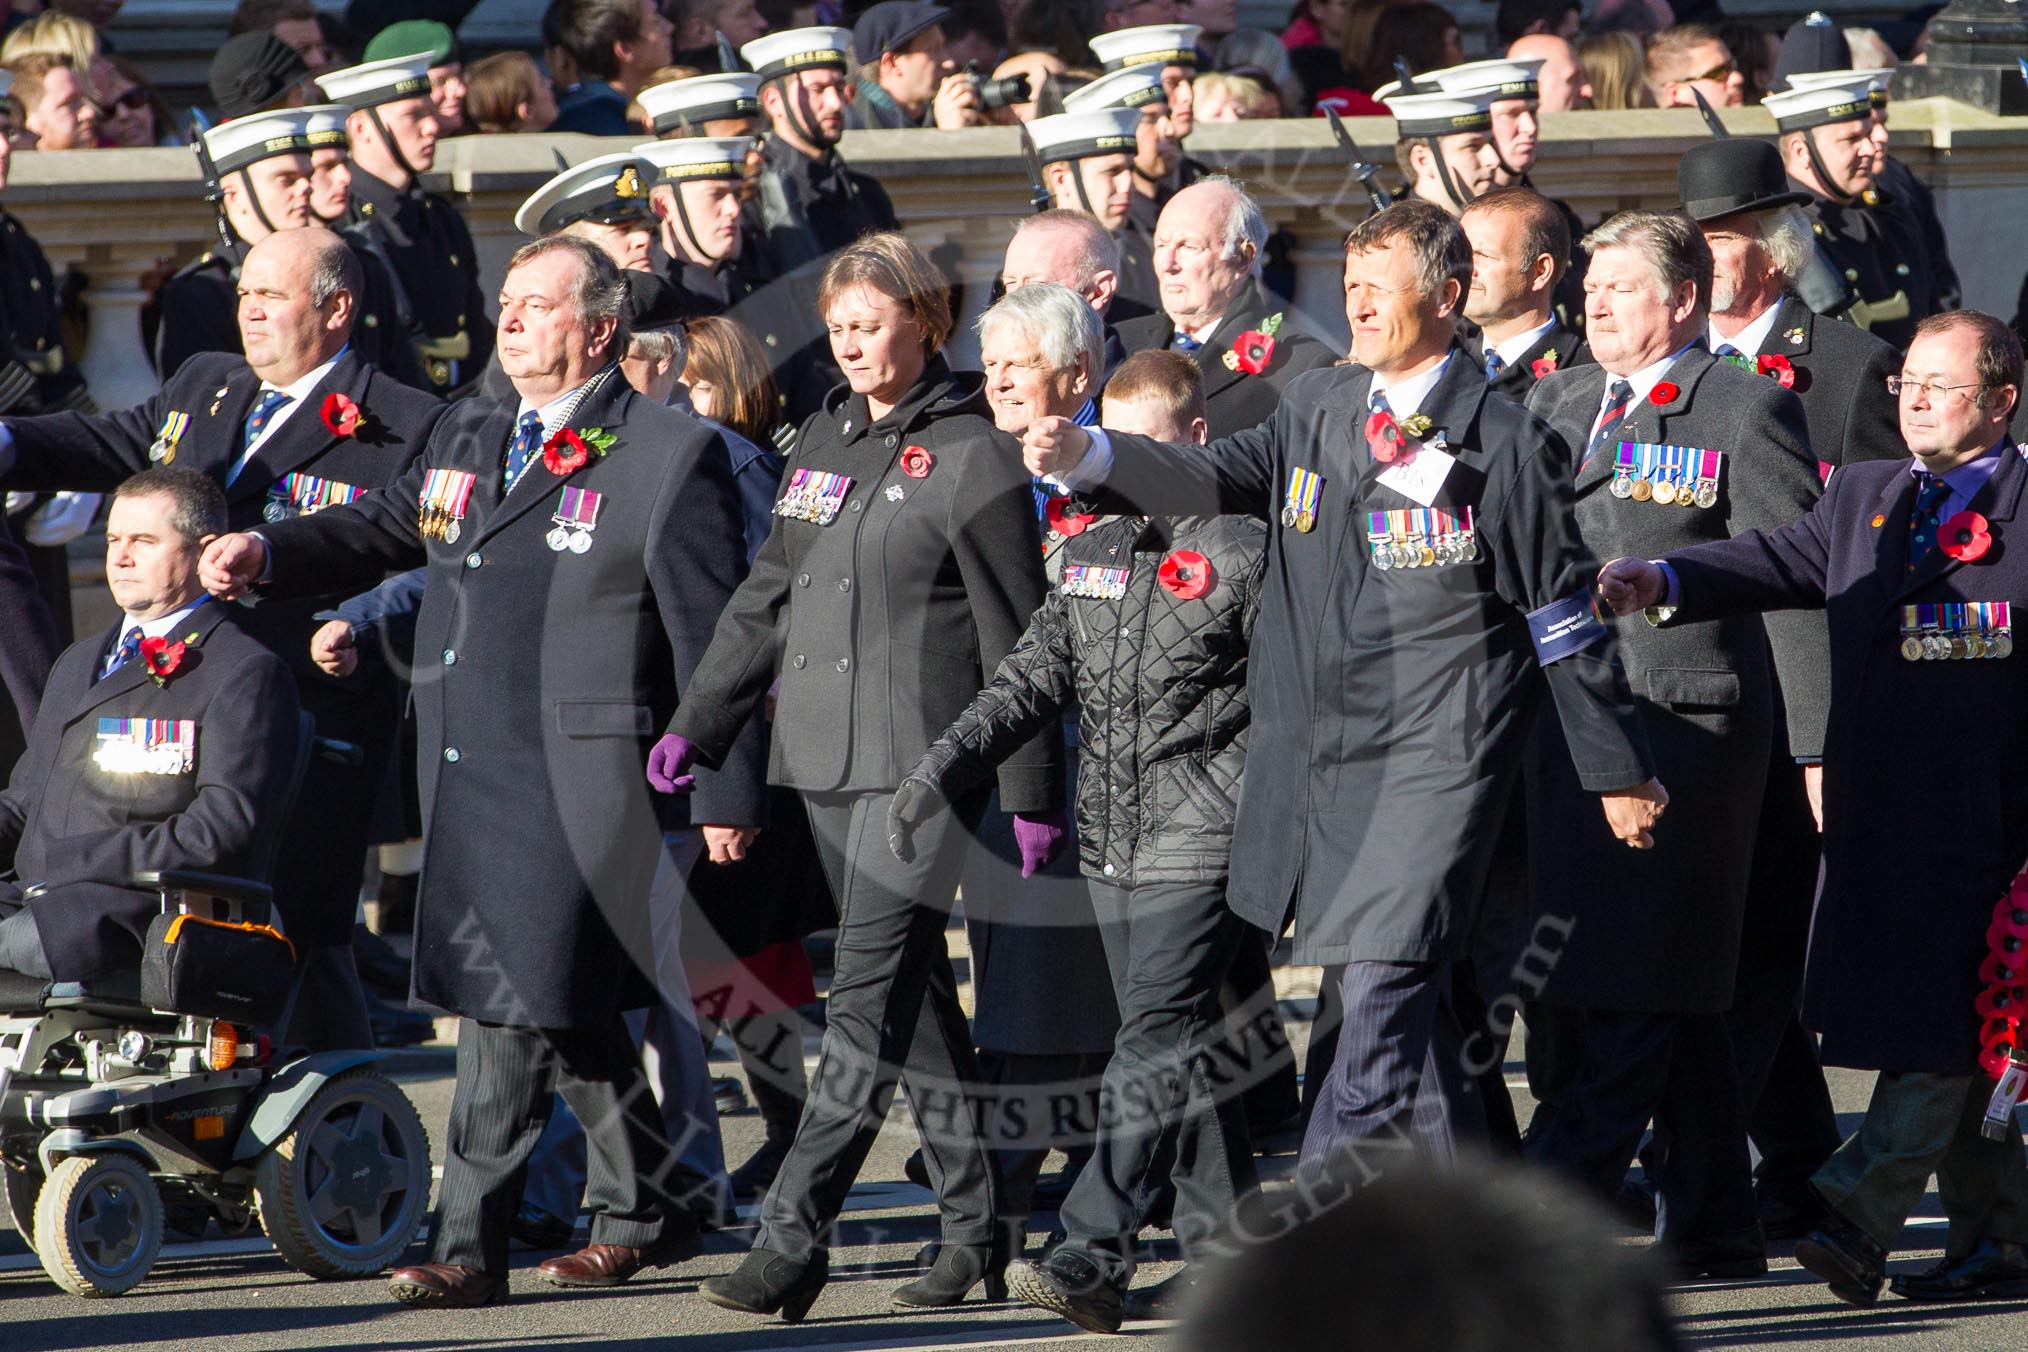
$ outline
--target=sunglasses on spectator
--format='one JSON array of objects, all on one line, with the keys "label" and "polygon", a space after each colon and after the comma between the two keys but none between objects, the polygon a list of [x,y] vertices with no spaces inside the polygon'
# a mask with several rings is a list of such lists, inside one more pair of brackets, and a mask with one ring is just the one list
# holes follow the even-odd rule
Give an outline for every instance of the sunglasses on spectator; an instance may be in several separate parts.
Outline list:
[{"label": "sunglasses on spectator", "polygon": [[110,114],[116,110],[128,112],[138,111],[149,106],[150,96],[144,88],[136,85],[109,101],[92,100],[102,113]]},{"label": "sunglasses on spectator", "polygon": [[1727,61],[1702,74],[1687,77],[1682,83],[1694,83],[1702,81],[1723,81],[1736,72],[1737,68],[1732,62]]}]

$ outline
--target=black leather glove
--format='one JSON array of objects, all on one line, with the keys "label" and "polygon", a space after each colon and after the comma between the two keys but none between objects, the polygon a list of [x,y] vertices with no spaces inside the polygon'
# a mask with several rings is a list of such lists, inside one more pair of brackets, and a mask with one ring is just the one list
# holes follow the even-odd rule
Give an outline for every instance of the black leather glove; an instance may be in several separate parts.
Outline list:
[{"label": "black leather glove", "polygon": [[915,860],[913,836],[915,829],[944,809],[946,804],[938,790],[928,782],[917,778],[907,778],[902,781],[890,804],[887,821],[890,848],[897,859],[905,864]]}]

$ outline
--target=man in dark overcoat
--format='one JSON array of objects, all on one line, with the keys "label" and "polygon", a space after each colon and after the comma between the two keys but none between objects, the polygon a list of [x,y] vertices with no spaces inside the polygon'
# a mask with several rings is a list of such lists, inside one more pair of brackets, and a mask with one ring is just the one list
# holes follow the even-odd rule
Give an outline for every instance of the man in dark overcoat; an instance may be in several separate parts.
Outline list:
[{"label": "man in dark overcoat", "polygon": [[1285,307],[1259,283],[1258,265],[1268,234],[1259,206],[1234,181],[1214,175],[1178,192],[1161,211],[1155,260],[1162,312],[1120,321],[1116,327],[1126,353],[1167,347],[1184,353],[1198,364],[1204,376],[1207,420],[1214,440],[1258,425],[1274,412],[1291,377],[1335,360],[1328,346],[1296,328]]},{"label": "man in dark overcoat", "polygon": [[[1775,616],[1765,626],[1750,617],[1667,634],[1622,626],[1622,650],[1660,770],[1686,820],[1649,854],[1631,856],[1592,823],[1568,758],[1554,737],[1539,738],[1529,784],[1532,907],[1568,916],[1572,927],[1541,1001],[1578,1017],[1583,1045],[1548,1123],[1531,1137],[1530,1152],[1611,1197],[1652,1118],[1668,1160],[1661,1171],[1662,1233],[1692,1270],[1765,1269],[1754,1212],[1743,1116],[1723,1013],[1731,1006],[1749,869],[1774,735],[1776,665],[1788,706],[1788,751],[1798,759],[1819,755],[1823,714],[1823,629],[1813,616]],[[1705,348],[1712,256],[1695,224],[1681,213],[1625,212],[1588,236],[1587,337],[1598,364],[1546,377],[1529,402],[1580,453],[1573,482],[1578,525],[1595,553],[1656,551],[1796,519],[1821,490],[1798,400],[1776,383],[1717,360]]]},{"label": "man in dark overcoat", "polygon": [[[1345,1016],[1335,1059],[1304,1144],[1305,1163],[1320,1164],[1342,1148],[1399,1144],[1414,1134],[1441,1151],[1474,1129],[1461,1028],[1447,1000],[1452,970],[1472,949],[1500,823],[1519,784],[1524,742],[1546,673],[1584,788],[1601,796],[1616,835],[1644,846],[1666,796],[1657,783],[1610,632],[1588,622],[1587,553],[1570,510],[1568,451],[1550,427],[1487,389],[1483,374],[1453,343],[1455,316],[1470,275],[1469,243],[1449,215],[1426,203],[1401,203],[1365,221],[1348,237],[1347,303],[1356,363],[1298,377],[1264,426],[1194,449],[1045,423],[1024,438],[1030,471],[1050,475],[1103,510],[1246,512],[1269,520],[1269,564],[1248,679],[1254,717],[1248,763],[1281,771],[1249,774],[1240,794],[1229,900],[1237,914],[1276,933],[1294,912],[1296,961],[1344,965]],[[1530,612],[1543,612],[1541,644],[1531,644]]]},{"label": "man in dark overcoat", "polygon": [[[743,570],[741,527],[725,453],[707,424],[641,399],[620,379],[614,358],[625,350],[625,285],[610,259],[584,240],[553,235],[517,253],[504,286],[499,350],[520,402],[469,400],[444,419],[409,473],[351,504],[217,542],[206,561],[206,583],[229,597],[270,574],[272,594],[371,584],[385,571],[428,567],[415,644],[430,672],[415,682],[427,846],[415,924],[415,997],[460,1015],[458,1081],[432,1262],[395,1273],[396,1298],[438,1308],[492,1303],[506,1293],[508,1232],[525,1166],[559,1089],[589,1132],[592,1245],[544,1265],[543,1276],[562,1285],[610,1285],[698,1251],[694,1222],[666,1192],[670,1150],[621,1012],[649,997],[639,970],[653,960],[646,897],[662,848],[656,807],[639,787],[640,768]],[[700,787],[692,811],[715,858],[740,853],[760,818],[759,771],[747,736],[725,770]]]},{"label": "man in dark overcoat", "polygon": [[[359,260],[336,234],[313,226],[274,233],[248,252],[240,281],[250,293],[238,312],[245,357],[214,352],[191,357],[153,398],[130,409],[100,415],[69,411],[0,422],[0,489],[107,491],[152,464],[197,469],[223,489],[232,527],[242,530],[322,509],[394,481],[410,464],[442,412],[443,405],[362,361],[351,343],[361,276]],[[284,660],[296,677],[301,706],[316,718],[318,735],[353,743],[365,754],[356,766],[314,757],[296,799],[272,876],[281,923],[315,970],[316,999],[303,1001],[287,1036],[314,1046],[370,1046],[366,1007],[349,951],[375,797],[400,723],[401,683],[384,671],[342,682],[319,672],[308,652],[316,611],[344,600],[348,592],[328,585],[296,598],[241,609],[240,624]]]},{"label": "man in dark overcoat", "polygon": [[[1778,608],[1821,608],[1828,617],[1831,648],[1829,721],[1824,748],[1824,859],[1804,990],[1803,1021],[1822,1035],[1826,1063],[1881,1071],[1862,1125],[1811,1181],[1832,1215],[1797,1247],[1797,1259],[1851,1304],[1872,1305],[1884,1280],[1886,1253],[1935,1174],[1950,1227],[1942,1261],[1931,1270],[1894,1279],[1897,1293],[1921,1301],[2028,1295],[2028,1169],[2010,1110],[1991,1137],[1980,1128],[2015,1025],[1990,1023],[1979,1008],[1989,975],[2019,1017],[2019,940],[1994,918],[2027,858],[2028,688],[2011,633],[2011,605],[2028,603],[2028,549],[2017,549],[2028,469],[2006,426],[2022,385],[2022,347],[2000,320],[1968,310],[1934,317],[1920,325],[1899,376],[1901,425],[1913,459],[1852,465],[1835,474],[1821,503],[1794,524],[1666,555],[1660,563],[1618,559],[1601,575],[1603,598],[1624,614],[1646,606],[1665,627]],[[1910,815],[1913,795],[1920,794],[1922,822],[1945,825],[1923,830]],[[1976,746],[1969,761],[1952,749]]]}]

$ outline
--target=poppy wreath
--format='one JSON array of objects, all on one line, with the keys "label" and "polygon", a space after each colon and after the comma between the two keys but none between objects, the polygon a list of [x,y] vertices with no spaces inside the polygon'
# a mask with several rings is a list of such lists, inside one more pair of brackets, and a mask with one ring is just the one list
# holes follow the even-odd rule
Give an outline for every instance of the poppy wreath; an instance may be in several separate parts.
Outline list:
[{"label": "poppy wreath", "polygon": [[1276,345],[1274,337],[1283,319],[1283,314],[1278,312],[1262,322],[1259,328],[1242,332],[1222,359],[1228,368],[1252,375],[1263,375],[1271,362]]},{"label": "poppy wreath", "polygon": [[139,644],[139,657],[148,677],[159,688],[166,688],[171,677],[181,670],[186,654],[186,642],[182,640],[171,640],[163,636],[143,637]]},{"label": "poppy wreath", "polygon": [[1192,550],[1177,550],[1170,553],[1158,567],[1158,580],[1163,587],[1182,600],[1194,600],[1204,595],[1214,581],[1213,569],[1208,559],[1202,553]]},{"label": "poppy wreath", "polygon": [[616,436],[600,427],[589,427],[581,430],[564,427],[547,439],[541,447],[544,466],[551,473],[560,476],[567,475],[583,467],[594,454],[604,457],[616,442]]},{"label": "poppy wreath", "polygon": [[1976,562],[1989,552],[1992,542],[1989,522],[1983,515],[1968,510],[1959,512],[1947,520],[1939,530],[1938,543],[1946,555],[1955,561],[1967,563]]},{"label": "poppy wreath", "polygon": [[320,408],[320,417],[325,427],[332,435],[343,438],[353,437],[358,434],[365,420],[363,413],[355,401],[342,392],[334,391],[326,396]]},{"label": "poppy wreath", "polygon": [[1051,531],[1066,538],[1080,535],[1097,520],[1096,514],[1077,511],[1075,500],[1067,497],[1053,496],[1046,500],[1044,511],[1047,525]]},{"label": "poppy wreath", "polygon": [[1981,1022],[1980,1065],[1995,1080],[2005,1074],[2012,1051],[2017,1047],[2023,1011],[2028,1008],[2028,868],[2012,881],[2007,893],[1996,903],[1986,937],[1989,951],[1978,970],[1982,988],[1974,1003]]}]

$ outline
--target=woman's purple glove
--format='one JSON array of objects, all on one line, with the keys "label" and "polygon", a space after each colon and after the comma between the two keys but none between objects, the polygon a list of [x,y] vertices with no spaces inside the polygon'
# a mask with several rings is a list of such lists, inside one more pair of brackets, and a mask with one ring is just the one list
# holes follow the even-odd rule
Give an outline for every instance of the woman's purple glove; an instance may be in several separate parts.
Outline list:
[{"label": "woman's purple glove", "polygon": [[1040,814],[1017,814],[1012,818],[1013,832],[1022,860],[1021,877],[1028,878],[1046,868],[1059,853],[1069,833],[1068,819],[1061,808]]},{"label": "woman's purple glove", "polygon": [[646,777],[652,789],[665,794],[691,794],[696,787],[696,775],[685,772],[700,758],[697,747],[681,735],[665,734],[651,750],[646,765]]}]

